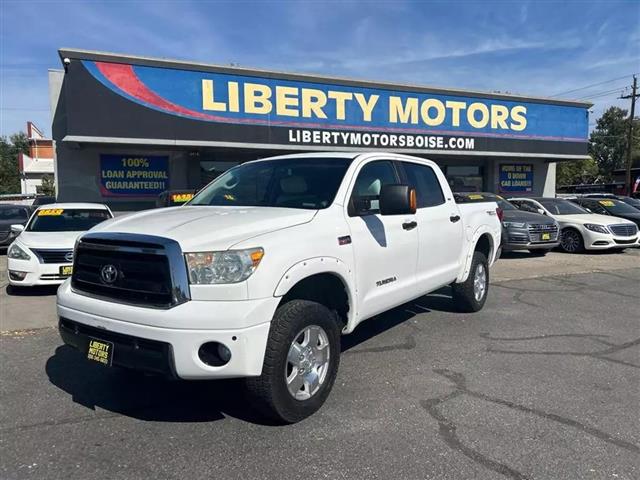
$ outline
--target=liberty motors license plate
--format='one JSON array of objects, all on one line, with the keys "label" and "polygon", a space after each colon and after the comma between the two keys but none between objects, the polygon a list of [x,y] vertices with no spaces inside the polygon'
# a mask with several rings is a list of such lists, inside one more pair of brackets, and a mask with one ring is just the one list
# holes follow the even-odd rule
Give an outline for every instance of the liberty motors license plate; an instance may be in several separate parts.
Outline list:
[{"label": "liberty motors license plate", "polygon": [[71,265],[67,265],[59,267],[59,275],[62,276],[69,276],[72,274],[73,266]]},{"label": "liberty motors license plate", "polygon": [[113,343],[101,340],[94,339],[90,338],[88,345],[87,358],[92,361],[100,363],[106,366],[111,366],[112,362],[113,353],[114,347]]},{"label": "liberty motors license plate", "polygon": [[542,233],[541,236],[541,240],[550,240],[551,236],[550,237],[550,233]]}]

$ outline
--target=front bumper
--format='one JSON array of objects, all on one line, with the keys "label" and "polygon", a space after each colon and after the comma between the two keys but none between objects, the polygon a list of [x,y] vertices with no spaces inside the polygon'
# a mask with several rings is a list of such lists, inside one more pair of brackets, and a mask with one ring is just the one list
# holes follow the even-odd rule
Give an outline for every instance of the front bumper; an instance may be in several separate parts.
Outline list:
[{"label": "front bumper", "polygon": [[540,233],[531,233],[526,225],[524,227],[503,227],[502,234],[502,247],[504,251],[523,250],[545,249],[549,250],[559,246],[560,242],[558,231],[549,231],[550,240],[540,240]]},{"label": "front bumper", "polygon": [[[30,260],[21,260],[10,258],[7,259],[7,268],[9,272],[8,279],[10,285],[19,286],[54,285],[61,285],[69,276],[60,275],[60,267],[72,265],[69,263],[40,263],[32,257]],[[25,277],[21,280],[12,277],[11,272],[26,272]]]},{"label": "front bumper", "polygon": [[637,234],[630,237],[623,237],[595,232],[585,229],[583,237],[584,237],[585,248],[589,250],[602,250],[619,248],[640,247],[640,238]]},{"label": "front bumper", "polygon": [[[114,344],[113,364],[159,373],[184,379],[209,379],[257,376],[261,374],[271,319],[279,301],[276,297],[262,299],[230,302],[202,301],[193,300],[169,309],[144,308],[95,299],[73,292],[68,281],[59,288],[57,310],[61,323],[60,333],[66,343],[86,354],[88,338],[109,341]],[[231,352],[231,359],[225,365],[216,367],[205,364],[198,356],[199,347],[208,342],[223,343]],[[156,346],[152,349],[153,365],[149,369],[145,359],[141,360],[135,356],[146,352],[135,352],[136,342],[139,346],[146,342]],[[135,354],[131,361],[131,351]]]}]

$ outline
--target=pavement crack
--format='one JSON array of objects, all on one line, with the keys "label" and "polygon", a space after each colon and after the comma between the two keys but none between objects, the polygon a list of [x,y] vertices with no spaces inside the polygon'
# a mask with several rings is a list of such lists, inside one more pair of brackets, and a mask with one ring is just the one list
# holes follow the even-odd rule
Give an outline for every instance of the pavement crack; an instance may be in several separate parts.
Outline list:
[{"label": "pavement crack", "polygon": [[588,357],[634,368],[640,368],[640,365],[630,362],[628,362],[608,357],[611,355],[632,347],[640,345],[640,338],[632,340],[619,344],[610,343],[597,338],[603,335],[569,334],[543,335],[534,337],[492,337],[486,332],[480,334],[481,337],[492,341],[507,341],[505,342],[543,340],[549,338],[562,337],[589,338],[607,346],[608,348],[586,352],[582,352],[555,350],[540,351],[530,350],[512,350],[487,347],[486,351],[490,353],[495,353],[515,355],[566,356]]}]

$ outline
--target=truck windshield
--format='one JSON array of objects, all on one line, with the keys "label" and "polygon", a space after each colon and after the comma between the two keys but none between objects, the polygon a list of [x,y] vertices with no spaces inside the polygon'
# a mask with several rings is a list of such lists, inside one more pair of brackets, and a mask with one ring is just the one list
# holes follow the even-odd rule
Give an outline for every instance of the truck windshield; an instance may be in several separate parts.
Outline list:
[{"label": "truck windshield", "polygon": [[346,171],[351,162],[351,158],[298,157],[247,163],[230,169],[208,185],[191,200],[187,205],[226,206],[254,206],[311,209],[325,209],[332,203]]},{"label": "truck windshield", "polygon": [[34,216],[26,230],[36,232],[86,231],[105,220],[111,218],[110,214],[107,210],[93,209],[63,209],[54,207],[50,209],[48,208],[39,209]]}]

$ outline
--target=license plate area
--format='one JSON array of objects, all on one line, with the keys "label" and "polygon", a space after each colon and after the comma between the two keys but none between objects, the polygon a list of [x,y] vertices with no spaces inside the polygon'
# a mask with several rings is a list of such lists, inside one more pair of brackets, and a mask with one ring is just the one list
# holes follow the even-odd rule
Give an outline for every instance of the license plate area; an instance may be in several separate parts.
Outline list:
[{"label": "license plate area", "polygon": [[101,364],[105,366],[111,366],[113,357],[114,345],[112,342],[91,338],[88,340],[87,359]]},{"label": "license plate area", "polygon": [[546,240],[550,240],[551,238],[551,237],[550,233],[542,233],[541,236],[541,240],[545,241]]},{"label": "license plate area", "polygon": [[65,265],[59,267],[59,275],[62,276],[71,276],[72,274],[73,269],[73,265]]}]

